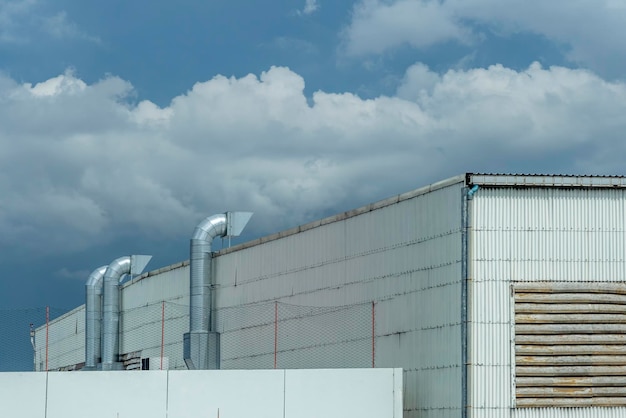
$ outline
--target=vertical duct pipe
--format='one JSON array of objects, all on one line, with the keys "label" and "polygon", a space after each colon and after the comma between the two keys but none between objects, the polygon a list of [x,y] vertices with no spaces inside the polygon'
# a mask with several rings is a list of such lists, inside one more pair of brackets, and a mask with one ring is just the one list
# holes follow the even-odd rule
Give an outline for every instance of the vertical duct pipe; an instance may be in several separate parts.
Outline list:
[{"label": "vertical duct pipe", "polygon": [[102,370],[120,370],[123,368],[119,360],[119,330],[120,302],[119,283],[125,274],[139,274],[152,257],[150,256],[135,256],[129,256],[121,257],[113,261],[107,268],[104,274],[103,297],[102,351]]},{"label": "vertical duct pipe", "polygon": [[199,331],[211,331],[211,298],[210,287],[212,283],[210,279],[212,258],[211,256],[212,244],[213,238],[226,236],[226,214],[219,214],[207,218],[195,228],[190,244],[190,303],[193,308],[190,311],[190,332]]},{"label": "vertical duct pipe", "polygon": [[103,328],[102,361],[102,370],[118,370],[122,368],[119,362],[119,318],[120,314],[119,309],[119,282],[124,275],[130,273],[131,258],[128,256],[116,259],[108,266],[104,275]]},{"label": "vertical duct pipe", "polygon": [[228,213],[214,215],[206,218],[196,227],[190,241],[190,323],[189,332],[184,334],[184,359],[188,369],[198,369],[202,370],[219,368],[219,334],[213,331],[211,312],[212,299],[211,290],[213,283],[211,276],[212,246],[213,239],[217,237],[238,236],[253,214],[249,212],[226,212]]},{"label": "vertical duct pipe", "polygon": [[469,296],[470,266],[469,267],[470,250],[469,246],[471,225],[470,220],[470,202],[479,188],[478,184],[471,187],[462,187],[462,224],[461,228],[462,242],[462,260],[461,267],[462,271],[461,300],[461,383],[461,418],[467,418],[469,415],[469,363]]},{"label": "vertical duct pipe", "polygon": [[85,291],[86,295],[85,304],[85,365],[84,370],[95,370],[100,360],[101,354],[101,340],[100,335],[101,331],[102,309],[102,300],[103,278],[107,267],[106,265],[98,268],[91,273],[85,285]]}]

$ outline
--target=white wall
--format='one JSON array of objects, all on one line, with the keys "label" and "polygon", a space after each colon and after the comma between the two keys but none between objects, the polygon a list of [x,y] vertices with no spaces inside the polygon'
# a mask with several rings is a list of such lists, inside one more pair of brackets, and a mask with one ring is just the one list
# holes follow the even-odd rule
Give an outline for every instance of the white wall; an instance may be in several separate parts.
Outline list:
[{"label": "white wall", "polygon": [[231,418],[278,418],[309,418],[322,416],[326,418],[400,418],[402,414],[402,369],[327,369],[326,370],[186,371],[98,372],[0,373],[0,416],[20,418],[171,418],[218,417]]},{"label": "white wall", "polygon": [[546,417],[564,418],[625,416],[626,408],[546,408],[514,409],[515,395],[514,383],[515,357],[512,351],[515,335],[513,325],[513,302],[510,286],[512,282],[622,282],[626,280],[626,219],[623,215],[626,210],[626,195],[623,189],[505,188],[483,187],[477,191],[470,203],[471,222],[470,299],[470,356],[469,375],[471,415],[475,418],[525,417],[541,418]]},{"label": "white wall", "polygon": [[[459,182],[436,190],[427,190],[400,201],[356,210],[356,216],[345,214],[301,228],[294,234],[285,233],[252,246],[225,251],[214,257],[216,328],[221,333],[222,369],[271,368],[274,355],[274,301],[295,306],[352,306],[345,312],[371,321],[371,302],[375,301],[375,346],[372,351],[372,326],[361,325],[335,332],[352,318],[328,315],[302,315],[303,327],[289,327],[289,335],[280,332],[284,325],[278,324],[277,367],[294,368],[348,367],[366,367],[372,363],[373,350],[376,367],[399,367],[405,370],[405,418],[446,418],[461,415],[461,286],[462,280],[461,201],[463,184]],[[351,357],[342,360],[341,353],[346,353]]]}]

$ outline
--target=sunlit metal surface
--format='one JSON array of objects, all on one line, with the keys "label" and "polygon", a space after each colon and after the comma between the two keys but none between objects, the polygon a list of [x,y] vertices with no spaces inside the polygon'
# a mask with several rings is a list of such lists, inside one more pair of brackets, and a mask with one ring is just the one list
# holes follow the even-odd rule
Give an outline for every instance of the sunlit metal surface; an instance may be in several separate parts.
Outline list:
[{"label": "sunlit metal surface", "polygon": [[105,265],[94,270],[89,277],[86,283],[85,288],[86,295],[85,302],[85,369],[95,369],[101,356],[101,332],[102,310],[102,301],[103,279],[107,266]]}]

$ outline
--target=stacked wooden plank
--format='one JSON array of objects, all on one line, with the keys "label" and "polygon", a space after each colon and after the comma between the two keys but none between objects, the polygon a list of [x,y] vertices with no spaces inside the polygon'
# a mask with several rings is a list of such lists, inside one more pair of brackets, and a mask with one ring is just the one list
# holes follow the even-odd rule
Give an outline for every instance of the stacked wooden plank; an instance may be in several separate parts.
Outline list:
[{"label": "stacked wooden plank", "polygon": [[619,283],[518,283],[514,285],[515,307],[515,383],[516,407],[547,407],[626,406],[626,285]]}]

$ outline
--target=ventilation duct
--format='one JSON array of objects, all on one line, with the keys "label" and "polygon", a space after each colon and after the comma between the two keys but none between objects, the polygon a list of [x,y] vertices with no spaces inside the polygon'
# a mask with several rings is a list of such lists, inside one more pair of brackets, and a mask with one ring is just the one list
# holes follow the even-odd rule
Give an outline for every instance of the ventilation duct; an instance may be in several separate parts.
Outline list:
[{"label": "ventilation duct", "polygon": [[184,334],[184,359],[188,369],[219,369],[219,334],[213,331],[211,312],[211,289],[213,282],[211,275],[212,242],[215,237],[238,236],[247,224],[253,213],[249,212],[226,212],[228,213],[215,215],[208,217],[197,226],[190,241],[190,325],[189,332]]},{"label": "ventilation duct", "polygon": [[120,305],[119,283],[125,274],[129,274],[133,275],[140,274],[152,257],[144,255],[134,255],[119,258],[113,261],[106,269],[103,279],[103,311],[102,338],[102,370],[121,370],[123,367],[119,360],[119,327]]},{"label": "ventilation duct", "polygon": [[98,268],[91,273],[85,285],[85,293],[86,295],[85,304],[85,365],[84,370],[95,370],[101,357],[101,338],[100,338],[102,314],[102,300],[103,278],[107,267],[106,265]]}]

